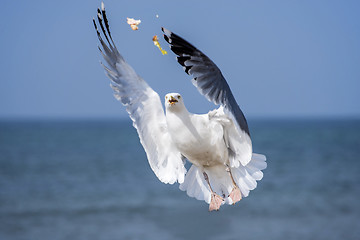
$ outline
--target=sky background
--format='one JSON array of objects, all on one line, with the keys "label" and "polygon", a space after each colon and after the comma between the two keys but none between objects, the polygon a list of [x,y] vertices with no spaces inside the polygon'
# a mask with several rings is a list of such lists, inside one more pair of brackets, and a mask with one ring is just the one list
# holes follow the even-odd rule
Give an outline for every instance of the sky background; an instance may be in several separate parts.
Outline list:
[{"label": "sky background", "polygon": [[[275,117],[315,117],[360,117],[360,1],[290,1],[286,0],[280,1],[172,1],[119,1],[107,0],[105,4],[113,37],[122,55],[162,98],[169,92],[178,92],[182,94],[187,107],[191,112],[204,113],[214,108],[192,85],[189,76],[185,74],[162,37],[160,27],[164,26],[189,41],[211,58],[218,66],[227,80],[239,105],[248,118]],[[52,118],[56,119],[77,118],[120,118],[128,116],[125,109],[113,96],[109,83],[100,64],[101,56],[97,48],[98,42],[92,22],[101,1],[18,1],[2,0],[0,49],[2,57],[0,61],[0,119]],[[132,31],[126,23],[126,16],[142,20],[138,31]],[[170,54],[162,56],[151,40],[154,34],[159,35],[160,43]]]}]

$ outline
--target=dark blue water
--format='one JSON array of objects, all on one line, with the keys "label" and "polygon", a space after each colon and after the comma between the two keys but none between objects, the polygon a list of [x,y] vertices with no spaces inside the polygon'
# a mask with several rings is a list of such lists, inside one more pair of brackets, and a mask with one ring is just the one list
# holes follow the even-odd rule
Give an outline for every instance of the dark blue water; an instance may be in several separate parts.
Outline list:
[{"label": "dark blue water", "polygon": [[250,195],[235,206],[223,206],[219,212],[209,213],[207,203],[190,198],[175,185],[163,185],[151,171],[136,133],[129,121],[57,122],[52,121],[14,122],[0,122],[0,239],[12,240],[17,239],[31,240],[56,239],[147,239],[151,240],[174,239],[326,239],[360,239],[360,121],[351,120],[257,121],[249,120],[255,152],[266,154],[268,158],[268,167],[264,173],[264,178]]}]

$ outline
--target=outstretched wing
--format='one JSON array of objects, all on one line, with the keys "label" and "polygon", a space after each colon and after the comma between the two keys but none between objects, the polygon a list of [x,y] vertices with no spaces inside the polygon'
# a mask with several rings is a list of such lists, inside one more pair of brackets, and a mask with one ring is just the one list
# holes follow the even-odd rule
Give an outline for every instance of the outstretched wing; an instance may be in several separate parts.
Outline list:
[{"label": "outstretched wing", "polygon": [[238,162],[245,166],[251,160],[252,152],[252,145],[248,125],[244,115],[238,105],[232,93],[228,84],[222,74],[220,70],[211,59],[191,44],[179,36],[164,28],[162,28],[165,40],[169,43],[171,50],[177,55],[177,60],[183,67],[186,73],[193,76],[192,83],[196,86],[200,93],[204,95],[207,99],[217,105],[223,105],[225,114],[229,116],[234,123],[234,129],[229,129],[229,146],[236,156],[234,163],[234,166],[238,166]]},{"label": "outstretched wing", "polygon": [[117,50],[111,35],[103,2],[101,7],[98,11],[97,18],[103,34],[106,39],[106,43],[102,38],[94,19],[93,21],[102,49],[99,47],[100,52],[106,61],[108,66],[103,65],[106,75],[110,78],[115,97],[125,105],[128,112],[139,135],[141,143],[145,149],[150,166],[158,178],[163,182],[172,184],[177,181],[181,184],[184,180],[184,176],[186,172],[180,152],[174,147],[167,129],[166,120],[161,102],[159,96],[133,69],[124,59]]}]

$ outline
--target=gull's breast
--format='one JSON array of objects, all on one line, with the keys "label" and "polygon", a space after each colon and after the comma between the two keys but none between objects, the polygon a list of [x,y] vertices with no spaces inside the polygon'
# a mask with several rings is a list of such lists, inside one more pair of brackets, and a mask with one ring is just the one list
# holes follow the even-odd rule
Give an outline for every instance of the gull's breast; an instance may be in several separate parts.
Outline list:
[{"label": "gull's breast", "polygon": [[198,166],[208,167],[226,163],[228,160],[228,150],[223,139],[223,130],[220,124],[217,125],[209,121],[208,117],[205,115],[191,115],[191,118],[186,119],[182,119],[178,117],[169,117],[167,120],[169,132],[175,145],[178,149],[189,161]]}]

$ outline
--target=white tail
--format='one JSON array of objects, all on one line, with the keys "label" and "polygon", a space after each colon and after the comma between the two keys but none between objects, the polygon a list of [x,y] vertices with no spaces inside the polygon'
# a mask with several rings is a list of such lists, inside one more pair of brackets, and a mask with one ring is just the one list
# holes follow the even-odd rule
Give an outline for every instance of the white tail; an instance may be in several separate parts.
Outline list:
[{"label": "white tail", "polygon": [[[267,167],[266,159],[265,155],[253,153],[251,160],[245,167],[241,165],[236,168],[231,168],[231,172],[235,181],[239,188],[243,197],[247,197],[250,191],[256,188],[257,182],[262,179],[263,175],[262,171]],[[184,181],[179,187],[181,191],[186,191],[188,196],[193,197],[199,200],[203,200],[208,203],[210,203],[211,197],[211,192],[209,187],[204,178],[202,171],[196,166],[192,165],[190,169],[187,173]],[[222,165],[220,165],[213,167],[204,169],[208,176],[213,191],[226,199],[223,203],[232,204],[232,200],[228,196],[234,187],[232,181],[228,172],[226,172],[226,167]]]}]

